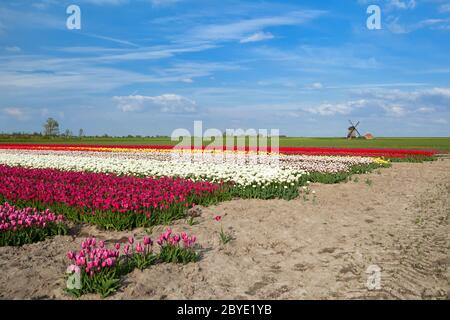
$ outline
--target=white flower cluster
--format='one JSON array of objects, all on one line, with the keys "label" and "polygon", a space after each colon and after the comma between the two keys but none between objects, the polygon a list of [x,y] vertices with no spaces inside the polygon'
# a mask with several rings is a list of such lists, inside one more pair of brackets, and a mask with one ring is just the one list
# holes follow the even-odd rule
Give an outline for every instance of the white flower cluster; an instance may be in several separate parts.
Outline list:
[{"label": "white flower cluster", "polygon": [[243,165],[263,165],[275,168],[280,167],[288,170],[314,172],[329,173],[334,173],[348,171],[353,165],[361,165],[373,163],[373,158],[368,157],[350,156],[327,156],[305,155],[294,155],[238,154],[213,154],[166,152],[155,151],[151,152],[107,152],[85,151],[69,151],[35,150],[0,150],[1,153],[44,155],[54,155],[84,157],[104,158],[109,159],[114,158],[122,161],[145,160],[172,161],[178,162],[201,163],[204,165],[218,164]]},{"label": "white flower cluster", "polygon": [[284,155],[280,157],[280,166],[283,168],[289,168],[295,170],[304,170],[310,172],[333,173],[341,172],[350,170],[351,167],[357,165],[365,165],[373,163],[373,158],[368,157],[350,156],[325,156],[303,155]]},{"label": "white flower cluster", "polygon": [[78,152],[54,152],[50,151],[40,152],[17,150],[0,150],[0,164],[33,168],[52,168],[70,171],[85,171],[115,173],[120,175],[165,176],[188,178],[195,180],[207,180],[213,182],[230,181],[243,186],[265,186],[273,183],[282,184],[294,184],[307,171],[260,164],[213,163],[205,162],[188,162],[168,160],[162,161],[144,157],[140,158],[134,157],[119,156],[108,153],[89,154],[89,156],[82,155]]}]

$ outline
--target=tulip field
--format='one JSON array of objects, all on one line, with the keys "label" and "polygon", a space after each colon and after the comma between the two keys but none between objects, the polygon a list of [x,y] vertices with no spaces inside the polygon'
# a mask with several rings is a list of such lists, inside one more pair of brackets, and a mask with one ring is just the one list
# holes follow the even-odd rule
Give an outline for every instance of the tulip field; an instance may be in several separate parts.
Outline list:
[{"label": "tulip field", "polygon": [[[199,205],[208,206],[236,198],[247,199],[283,199],[288,201],[297,198],[302,190],[308,190],[310,182],[335,183],[346,180],[351,176],[390,166],[391,161],[398,161],[403,159],[428,160],[436,156],[434,151],[385,149],[305,148],[283,147],[275,152],[267,148],[263,150],[254,149],[210,150],[206,148],[194,148],[179,150],[170,146],[135,146],[20,144],[0,144],[0,246],[19,246],[44,240],[54,236],[67,234],[74,224],[94,225],[101,230],[132,230],[139,227],[147,228],[157,225],[170,225],[172,221],[186,218],[188,210]],[[141,242],[131,236],[126,243],[117,243],[109,250],[106,244],[91,237],[83,241],[79,252],[69,251],[66,256],[69,260],[68,281],[75,275],[80,275],[81,287],[68,286],[66,292],[77,297],[87,293],[96,293],[105,297],[117,291],[122,277],[136,269],[145,269],[156,263],[188,263],[200,259],[196,249],[196,237],[185,233],[175,234],[169,228],[156,240],[159,250],[153,251],[153,240],[146,235]],[[221,228],[220,239],[224,245],[233,239]],[[215,220],[221,222],[221,216],[216,216]]]},{"label": "tulip field", "polygon": [[0,145],[0,199],[18,206],[45,210],[50,209],[72,221],[90,223],[105,229],[121,230],[167,223],[184,216],[187,209],[199,204],[207,205],[234,198],[257,198],[264,199],[279,198],[289,200],[298,196],[298,188],[309,182],[335,183],[344,180],[352,174],[366,172],[377,168],[389,166],[388,158],[422,157],[428,158],[434,155],[432,151],[365,149],[296,148],[280,148],[278,153],[256,150],[209,151],[204,149],[178,150],[168,146],[137,146],[29,145]]}]

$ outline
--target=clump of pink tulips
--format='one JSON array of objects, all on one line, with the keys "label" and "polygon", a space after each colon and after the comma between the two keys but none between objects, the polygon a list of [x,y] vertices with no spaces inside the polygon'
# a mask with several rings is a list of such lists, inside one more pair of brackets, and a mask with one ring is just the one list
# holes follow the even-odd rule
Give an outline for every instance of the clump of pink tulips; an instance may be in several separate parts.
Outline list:
[{"label": "clump of pink tulips", "polygon": [[67,229],[63,222],[64,220],[63,216],[54,214],[48,210],[41,212],[34,208],[26,208],[20,209],[7,203],[0,205],[0,246],[5,246],[9,245],[18,246],[43,240],[48,237],[67,233]]},{"label": "clump of pink tulips", "polygon": [[67,256],[72,263],[69,269],[79,273],[80,281],[80,288],[73,289],[65,289],[70,293],[79,296],[86,293],[99,293],[103,298],[115,292],[120,284],[120,277],[130,272],[135,268],[144,269],[154,263],[157,257],[153,253],[152,247],[153,241],[148,237],[144,237],[143,243],[135,241],[134,237],[130,237],[127,244],[124,244],[121,251],[121,244],[117,243],[111,248],[107,248],[104,241],[98,241],[95,237],[84,239],[81,245],[81,250],[78,252],[68,251]]},{"label": "clump of pink tulips", "polygon": [[160,235],[159,240],[158,238],[157,243],[161,248],[159,256],[160,260],[164,262],[181,263],[185,264],[190,262],[194,262],[198,260],[198,255],[194,248],[196,240],[196,236],[189,236],[183,232],[179,234],[172,234],[172,229],[167,229],[167,231]]},{"label": "clump of pink tulips", "polygon": [[153,240],[147,236],[143,238],[142,242],[138,241],[133,237],[129,237],[126,243],[117,243],[108,249],[104,241],[99,241],[95,238],[87,238],[81,244],[81,250],[77,252],[70,251],[66,254],[71,263],[68,269],[70,273],[69,277],[76,275],[80,278],[80,284],[79,288],[66,288],[66,291],[78,297],[86,293],[98,293],[104,298],[116,291],[120,285],[120,277],[132,271],[136,268],[142,270],[150,266],[158,261],[180,263],[186,263],[197,260],[198,256],[194,250],[195,236],[189,236],[184,232],[179,235],[173,235],[171,230],[169,229],[162,234],[157,242],[162,247],[158,256],[153,251]]}]

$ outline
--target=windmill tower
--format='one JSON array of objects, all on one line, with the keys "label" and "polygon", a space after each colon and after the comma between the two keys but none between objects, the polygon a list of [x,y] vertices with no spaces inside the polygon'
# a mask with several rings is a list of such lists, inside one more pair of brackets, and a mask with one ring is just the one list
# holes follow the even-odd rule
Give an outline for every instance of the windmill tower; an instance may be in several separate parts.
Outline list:
[{"label": "windmill tower", "polygon": [[350,119],[349,122],[351,126],[349,128],[348,126],[347,139],[357,138],[361,137],[361,135],[358,130],[357,128],[360,123],[359,120],[355,125]]}]

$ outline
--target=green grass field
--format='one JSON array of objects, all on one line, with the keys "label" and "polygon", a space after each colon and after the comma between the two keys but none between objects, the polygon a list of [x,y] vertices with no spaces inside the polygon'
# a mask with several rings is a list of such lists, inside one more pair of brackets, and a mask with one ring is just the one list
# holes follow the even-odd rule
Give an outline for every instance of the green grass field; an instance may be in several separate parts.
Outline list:
[{"label": "green grass field", "polygon": [[[290,137],[280,137],[280,146],[285,147],[338,147],[361,148],[391,148],[414,149],[434,149],[447,152],[450,152],[450,137],[444,138],[377,138],[373,140],[358,139],[348,140],[344,138],[312,138]],[[177,142],[171,141],[169,137],[155,138],[126,138],[104,137],[65,138],[61,137],[50,138],[44,138],[39,136],[25,137],[0,137],[0,143],[52,143],[75,144],[94,144],[117,145],[173,145]]]}]

